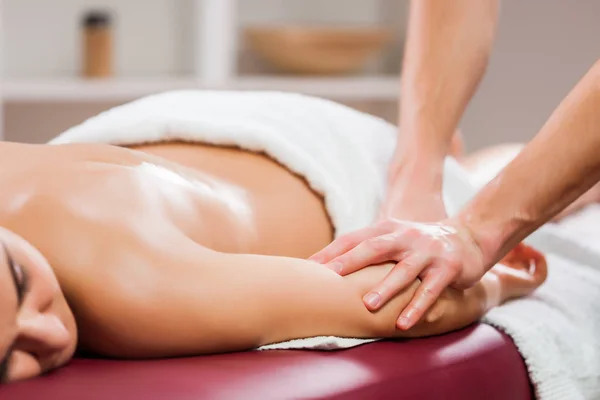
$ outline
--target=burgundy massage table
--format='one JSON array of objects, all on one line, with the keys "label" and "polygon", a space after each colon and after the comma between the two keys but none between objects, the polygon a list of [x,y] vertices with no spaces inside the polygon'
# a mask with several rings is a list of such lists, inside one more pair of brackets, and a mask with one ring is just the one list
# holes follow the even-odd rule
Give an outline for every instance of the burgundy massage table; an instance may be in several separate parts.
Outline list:
[{"label": "burgundy massage table", "polygon": [[376,342],[347,350],[331,352],[303,351],[283,351],[251,352],[198,357],[145,361],[122,361],[76,358],[69,365],[47,375],[33,380],[0,387],[0,399],[118,400],[123,399],[164,400],[169,399],[249,400],[288,399],[376,399],[463,400],[474,399],[531,400],[533,396],[524,364],[511,339],[490,326],[479,324],[461,331],[437,337],[413,340]]}]

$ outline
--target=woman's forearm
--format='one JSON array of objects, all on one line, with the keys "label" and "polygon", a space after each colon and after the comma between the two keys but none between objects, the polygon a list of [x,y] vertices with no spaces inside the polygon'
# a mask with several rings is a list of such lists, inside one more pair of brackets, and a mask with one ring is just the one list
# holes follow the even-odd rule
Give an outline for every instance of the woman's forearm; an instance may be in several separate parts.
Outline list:
[{"label": "woman's forearm", "polygon": [[[498,0],[415,0],[411,2],[409,24],[402,73],[400,112],[400,124],[402,131],[398,145],[397,158],[407,159],[414,162],[425,159],[427,163],[434,157],[440,164],[448,151],[453,134],[465,109],[485,71],[494,36],[498,11]],[[407,149],[406,153],[402,154],[402,149]]]},{"label": "woman's forearm", "polygon": [[571,203],[600,179],[600,61],[596,63],[569,94],[554,112],[538,134],[510,164],[475,197],[472,201],[458,216],[459,222],[467,227],[482,250],[487,267],[492,265],[516,244]]}]

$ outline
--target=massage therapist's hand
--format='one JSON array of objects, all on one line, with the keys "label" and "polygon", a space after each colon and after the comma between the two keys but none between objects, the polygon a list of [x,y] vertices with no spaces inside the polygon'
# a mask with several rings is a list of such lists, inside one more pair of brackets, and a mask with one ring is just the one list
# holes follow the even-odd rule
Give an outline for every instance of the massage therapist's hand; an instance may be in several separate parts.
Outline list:
[{"label": "massage therapist's hand", "polygon": [[469,287],[476,283],[486,272],[482,251],[472,238],[468,230],[457,221],[449,219],[439,223],[419,223],[388,219],[366,228],[341,236],[324,249],[311,257],[313,261],[319,262],[342,275],[350,274],[367,266],[395,260],[397,264],[384,279],[363,298],[368,309],[375,311],[419,277],[422,282],[411,301],[401,314],[397,322],[398,327],[405,330],[415,325],[436,300],[444,289],[449,286],[461,289]]}]

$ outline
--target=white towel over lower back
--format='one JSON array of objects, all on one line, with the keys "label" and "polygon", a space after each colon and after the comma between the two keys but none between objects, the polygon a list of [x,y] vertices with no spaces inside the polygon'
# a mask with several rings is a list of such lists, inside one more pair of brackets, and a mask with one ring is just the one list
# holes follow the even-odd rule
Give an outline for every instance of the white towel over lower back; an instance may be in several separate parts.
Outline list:
[{"label": "white towel over lower back", "polygon": [[[177,91],[151,96],[114,108],[68,130],[53,140],[51,144],[81,142],[126,145],[177,140],[235,146],[252,151],[262,151],[294,172],[303,176],[314,190],[324,196],[325,204],[338,235],[366,226],[373,221],[385,193],[386,170],[396,143],[397,127],[382,120],[330,101],[297,94],[266,92]],[[524,358],[540,399],[600,398],[600,252],[582,245],[554,227],[548,227],[530,239],[533,244],[549,255],[549,279],[533,296],[508,303],[491,311],[485,320],[508,333],[513,339]],[[467,174],[454,159],[447,158],[444,172],[444,201],[449,214],[455,213],[476,191],[469,182]],[[319,337],[303,339],[267,346],[262,349],[287,348],[340,349],[368,342],[350,338]]]}]

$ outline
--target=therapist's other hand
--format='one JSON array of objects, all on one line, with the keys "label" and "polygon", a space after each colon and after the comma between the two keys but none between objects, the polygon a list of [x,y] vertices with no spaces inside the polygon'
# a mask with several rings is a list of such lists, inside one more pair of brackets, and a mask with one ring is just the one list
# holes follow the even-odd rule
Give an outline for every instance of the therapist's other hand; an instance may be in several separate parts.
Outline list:
[{"label": "therapist's other hand", "polygon": [[380,210],[378,220],[383,221],[391,218],[400,220],[426,222],[440,221],[446,219],[447,216],[442,198],[441,190],[435,187],[420,187],[409,180],[400,180],[390,186],[390,190]]},{"label": "therapist's other hand", "polygon": [[483,253],[470,234],[459,222],[450,219],[437,223],[419,223],[403,221],[395,219],[387,219],[366,228],[341,236],[319,252],[312,256],[311,260],[324,264],[341,275],[350,274],[367,266],[395,260],[397,264],[382,281],[363,297],[363,301],[369,310],[376,311],[404,288],[420,277],[422,282],[408,305],[401,314],[397,322],[398,328],[406,330],[415,325],[432,305],[446,287],[452,286],[458,289],[468,288],[476,283],[486,272]]},{"label": "therapist's other hand", "polygon": [[443,158],[426,156],[418,157],[404,157],[399,155],[394,158],[401,161],[398,166],[392,165],[388,172],[387,193],[379,212],[378,220],[382,221],[389,218],[422,222],[442,221],[447,217],[442,197]]}]

